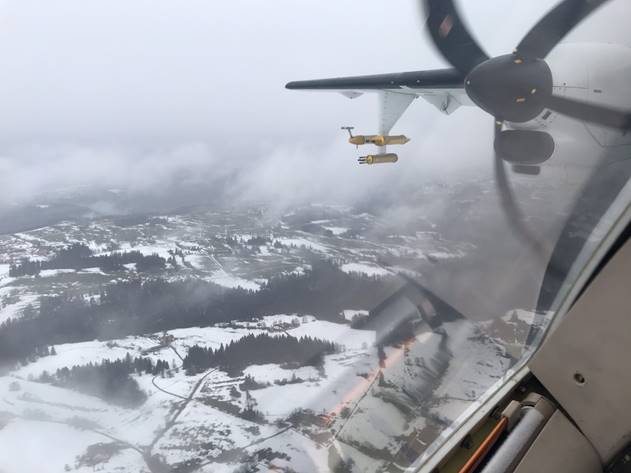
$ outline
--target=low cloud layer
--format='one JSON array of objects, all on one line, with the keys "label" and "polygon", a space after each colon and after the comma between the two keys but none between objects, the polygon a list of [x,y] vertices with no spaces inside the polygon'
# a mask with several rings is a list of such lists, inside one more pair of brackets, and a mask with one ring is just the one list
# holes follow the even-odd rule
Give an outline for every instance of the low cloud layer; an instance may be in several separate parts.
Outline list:
[{"label": "low cloud layer", "polygon": [[[355,125],[360,132],[376,132],[377,102],[373,95],[350,101],[336,94],[291,92],[283,88],[288,80],[444,67],[444,61],[434,52],[421,27],[416,0],[405,1],[394,10],[389,2],[344,0],[335,2],[279,0],[273,5],[247,0],[212,5],[200,0],[180,4],[169,0],[108,1],[87,4],[79,0],[63,0],[52,3],[33,0],[0,2],[0,56],[4,73],[0,82],[0,205],[31,202],[55,190],[74,186],[121,187],[146,194],[206,184],[209,193],[220,191],[237,202],[266,201],[282,207],[291,202],[334,200],[346,203],[456,172],[489,172],[489,117],[477,109],[463,109],[446,118],[422,100],[415,102],[395,130],[414,138],[402,151],[398,166],[361,168],[354,162],[359,153],[346,143],[339,126]],[[512,0],[510,9],[494,0],[460,2],[473,30],[490,54],[506,53],[555,1],[543,0],[534,5]],[[629,3],[619,0],[612,2],[570,36],[570,40],[624,41],[624,25],[614,19],[628,17]]]}]

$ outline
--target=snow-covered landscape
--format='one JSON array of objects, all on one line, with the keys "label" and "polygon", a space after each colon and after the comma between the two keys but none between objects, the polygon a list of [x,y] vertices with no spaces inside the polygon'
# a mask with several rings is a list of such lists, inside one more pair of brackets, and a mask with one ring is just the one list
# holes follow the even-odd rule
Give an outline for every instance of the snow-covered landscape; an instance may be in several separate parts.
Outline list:
[{"label": "snow-covered landscape", "polygon": [[[373,215],[352,213],[344,208],[317,206],[270,221],[258,210],[235,212],[208,211],[119,219],[107,218],[76,222],[70,221],[0,237],[0,325],[0,331],[19,330],[43,316],[64,317],[63,310],[77,310],[101,324],[118,291],[129,291],[137,281],[143,291],[161,283],[168,291],[198,283],[192,290],[217,298],[226,293],[237,299],[265,301],[260,309],[240,309],[214,320],[213,310],[225,310],[219,302],[199,319],[189,313],[162,323],[162,329],[150,331],[151,318],[130,329],[116,318],[103,325],[109,332],[58,343],[66,335],[58,335],[26,357],[8,364],[0,377],[0,471],[47,472],[131,471],[156,472],[328,471],[338,467],[361,472],[389,471],[419,456],[438,434],[497,383],[518,360],[532,324],[530,313],[513,313],[496,320],[475,322],[450,313],[444,320],[428,319],[414,298],[401,274],[415,274],[422,266],[460,258],[472,249],[472,244],[446,239],[423,220],[404,233],[393,234],[390,229],[375,231],[380,226]],[[245,365],[233,369],[224,364],[191,368],[191,348],[215,354],[249,337],[274,337],[279,340],[312,340],[335,347],[314,361],[269,363],[259,354]],[[115,360],[150,364],[154,371],[138,369],[129,375],[142,399],[132,407],[64,382],[73,367],[93,369]],[[45,453],[18,459],[10,452],[28,445]],[[82,256],[71,267],[63,267],[71,249]],[[286,290],[286,302],[265,299]],[[412,315],[392,319],[390,310]],[[158,265],[148,267],[144,258],[154,258]],[[329,278],[342,287],[325,288]],[[304,292],[294,303],[291,290]],[[119,254],[123,264],[108,266]],[[273,312],[280,306],[293,311]],[[123,262],[132,256],[138,263]]]},{"label": "snow-covered landscape", "polygon": [[[45,357],[0,377],[0,421],[0,469],[15,470],[10,452],[17,446],[29,444],[52,451],[45,464],[40,464],[42,455],[20,460],[20,471],[93,471],[94,464],[102,471],[236,471],[242,464],[257,464],[283,471],[323,471],[320,465],[328,465],[329,450],[333,448],[356,463],[359,471],[381,471],[407,445],[412,437],[420,436],[431,441],[432,419],[448,425],[505,374],[510,364],[499,340],[473,341],[483,327],[461,322],[445,325],[446,335],[425,331],[403,348],[388,348],[386,367],[380,368],[373,332],[354,330],[345,325],[310,320],[286,331],[293,336],[308,334],[344,344],[344,352],[328,356],[322,370],[309,367],[290,369],[277,365],[252,365],[236,378],[217,369],[190,377],[180,368],[179,356],[195,343],[216,346],[245,336],[295,324],[295,315],[262,319],[262,328],[227,329],[212,327],[175,330],[170,333],[175,339],[167,346],[155,346],[159,335],[61,345],[55,346],[56,354]],[[148,398],[140,408],[132,410],[113,406],[99,399],[32,380],[69,365],[97,363],[105,359],[123,358],[128,354],[168,360],[172,369],[160,376],[143,375],[135,377]],[[236,413],[250,401],[265,418],[255,422],[241,419]],[[441,340],[446,340],[450,359],[440,376],[429,375],[427,370],[440,369]],[[246,392],[238,387],[248,375],[263,387]],[[308,422],[293,419],[309,411],[315,414]],[[64,438],[63,445],[57,445],[54,438]],[[230,391],[237,386],[238,398]]]}]

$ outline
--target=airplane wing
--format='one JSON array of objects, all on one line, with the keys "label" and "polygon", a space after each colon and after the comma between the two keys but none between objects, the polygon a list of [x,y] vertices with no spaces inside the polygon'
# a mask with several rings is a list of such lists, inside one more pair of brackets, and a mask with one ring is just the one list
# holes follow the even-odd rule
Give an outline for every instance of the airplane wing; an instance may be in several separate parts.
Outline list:
[{"label": "airplane wing", "polygon": [[417,71],[363,76],[347,77],[289,82],[285,88],[292,90],[323,91],[337,92],[353,100],[367,92],[378,92],[381,97],[381,104],[380,133],[387,135],[415,98],[421,97],[443,113],[450,114],[462,105],[473,105],[464,90],[464,76],[455,69],[438,69],[440,70]]},{"label": "airplane wing", "polygon": [[441,69],[439,70],[407,72],[375,75],[300,81],[291,82],[286,85],[286,89],[297,90],[367,91],[384,90],[407,90],[448,89],[464,89],[464,76],[455,69]]}]

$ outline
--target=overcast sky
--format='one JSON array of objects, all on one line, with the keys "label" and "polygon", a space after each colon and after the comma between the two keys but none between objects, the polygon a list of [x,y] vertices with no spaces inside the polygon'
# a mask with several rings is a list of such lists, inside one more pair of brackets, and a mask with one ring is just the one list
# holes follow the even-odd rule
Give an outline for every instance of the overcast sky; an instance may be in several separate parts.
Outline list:
[{"label": "overcast sky", "polygon": [[[150,187],[181,170],[203,170],[199,176],[223,176],[230,170],[248,168],[240,184],[275,198],[277,193],[318,193],[350,183],[375,185],[411,170],[433,172],[488,162],[488,117],[476,109],[462,109],[447,119],[421,100],[415,103],[395,130],[412,136],[415,157],[392,167],[366,170],[355,166],[356,154],[338,130],[341,125],[355,125],[361,131],[376,132],[377,98],[368,96],[352,101],[336,94],[290,92],[283,85],[290,80],[435,68],[446,66],[427,41],[415,0],[231,0],[227,3],[202,0],[0,0],[0,186],[4,202],[19,200],[55,186],[110,181],[114,184]],[[509,52],[555,0],[472,0],[459,2],[475,34],[491,56]],[[615,0],[567,38],[571,40],[628,41],[624,23],[631,17],[627,0]],[[355,194],[351,186],[341,194]]]}]

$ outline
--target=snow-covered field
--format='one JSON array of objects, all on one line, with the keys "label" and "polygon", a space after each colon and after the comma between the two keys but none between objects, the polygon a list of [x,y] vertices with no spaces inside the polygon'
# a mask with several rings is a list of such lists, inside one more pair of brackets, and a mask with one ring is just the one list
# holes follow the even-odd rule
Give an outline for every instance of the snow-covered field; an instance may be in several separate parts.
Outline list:
[{"label": "snow-covered field", "polygon": [[359,263],[348,263],[341,266],[342,271],[349,273],[357,273],[364,274],[368,276],[384,276],[392,274],[391,272],[386,269],[373,265],[366,263],[363,262]]},{"label": "snow-covered field", "polygon": [[[206,458],[214,467],[211,471],[232,471],[238,466],[211,460],[226,451],[240,448],[242,456],[249,452],[251,443],[259,448],[268,447],[291,456],[292,460],[306,465],[312,461],[311,456],[322,459],[318,444],[304,439],[300,433],[275,425],[297,409],[312,409],[319,412],[335,409],[345,385],[363,380],[354,373],[359,369],[366,370],[373,358],[354,349],[328,357],[323,372],[311,367],[287,369],[274,365],[251,366],[243,372],[261,383],[269,383],[270,387],[250,392],[258,410],[265,414],[267,422],[261,425],[237,417],[204,400],[209,397],[241,408],[244,401],[231,399],[228,389],[239,384],[243,378],[232,378],[221,371],[189,377],[180,370],[172,370],[169,377],[136,376],[140,386],[150,397],[140,409],[130,410],[109,405],[100,399],[33,381],[45,372],[53,373],[60,368],[123,358],[128,354],[134,357],[143,354],[156,360],[163,359],[178,367],[177,355],[195,344],[216,347],[249,334],[275,329],[277,324],[285,326],[290,322],[302,324],[288,332],[295,336],[309,335],[335,341],[346,340],[352,347],[374,340],[374,334],[355,331],[344,325],[316,321],[307,316],[278,315],[267,317],[259,323],[264,329],[233,329],[214,327],[182,329],[169,332],[175,339],[170,346],[155,347],[160,334],[104,342],[96,341],[55,346],[56,355],[41,358],[0,378],[0,472],[32,472],[85,471],[78,459],[92,445],[114,441],[124,445],[125,449],[99,465],[100,471],[115,471],[118,466],[130,471],[149,471],[141,454],[154,442],[153,453],[172,466],[188,459]],[[34,445],[44,441],[47,447],[41,453],[47,455],[49,448],[55,452],[48,461],[38,455],[23,463],[14,453],[17,445]],[[163,432],[174,412],[189,395],[190,400],[173,425]],[[278,385],[293,378],[302,380],[297,384]],[[54,443],[54,437],[65,439],[62,443]],[[204,446],[210,442],[216,446],[211,450]],[[3,418],[10,419],[3,429]],[[75,428],[81,424],[88,428]]]},{"label": "snow-covered field", "polygon": [[[29,294],[24,294],[15,299],[9,299],[10,301],[14,300],[16,302],[0,303],[0,324],[8,320],[21,316],[24,310],[30,305],[37,305],[38,297],[37,295]],[[5,294],[12,292],[10,291],[3,291],[0,286],[0,299]]]},{"label": "snow-covered field", "polygon": [[[320,321],[310,317],[285,314],[241,324],[244,328],[214,327],[180,329],[169,332],[172,337],[169,345],[160,345],[160,334],[114,340],[56,345],[56,355],[44,357],[0,377],[0,470],[4,473],[56,473],[62,471],[89,472],[93,466],[103,472],[131,471],[152,472],[147,462],[157,461],[171,467],[190,460],[200,472],[233,472],[266,448],[275,453],[259,464],[282,470],[291,466],[296,472],[326,471],[330,447],[353,459],[362,471],[375,472],[384,466],[384,451],[394,457],[409,436],[425,430],[428,412],[442,419],[455,420],[509,369],[508,359],[498,356],[498,344],[492,339],[480,338],[480,330],[489,326],[463,321],[444,324],[444,332],[422,331],[403,347],[386,347],[386,362],[380,367],[373,332],[350,329],[349,325]],[[188,377],[180,368],[182,357],[193,344],[214,348],[247,335],[266,332],[316,337],[345,345],[342,352],[326,356],[322,369],[309,366],[290,369],[275,364],[252,365],[237,376],[214,370]],[[172,367],[167,376],[134,376],[149,399],[138,409],[127,409],[111,405],[100,399],[35,381],[44,371],[51,373],[63,367],[123,358],[128,355],[168,361]],[[234,415],[249,402],[263,415],[263,422],[253,422]],[[291,415],[307,410],[327,420],[294,424],[287,422]],[[514,322],[529,317],[522,312],[508,317],[502,330],[518,330]],[[239,385],[249,375],[262,387],[245,392]],[[108,454],[94,454],[95,445],[118,446]],[[37,453],[25,459],[15,453],[31,447]],[[355,315],[364,311],[348,309],[347,313]]]},{"label": "snow-covered field", "polygon": [[222,270],[220,270],[212,273],[208,280],[220,286],[230,288],[239,288],[248,290],[257,291],[260,289],[260,285],[256,282],[247,280],[243,278],[232,275]]},{"label": "snow-covered field", "polygon": [[[0,470],[4,472],[38,473],[43,472],[63,472],[66,465],[74,464],[76,455],[87,450],[89,446],[103,441],[103,437],[95,433],[82,431],[66,425],[34,420],[21,420],[9,423],[4,429],[0,429]],[[63,439],[63,448],[60,448],[60,439]]]}]

